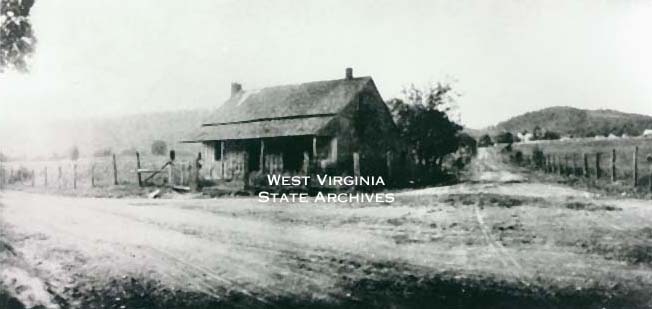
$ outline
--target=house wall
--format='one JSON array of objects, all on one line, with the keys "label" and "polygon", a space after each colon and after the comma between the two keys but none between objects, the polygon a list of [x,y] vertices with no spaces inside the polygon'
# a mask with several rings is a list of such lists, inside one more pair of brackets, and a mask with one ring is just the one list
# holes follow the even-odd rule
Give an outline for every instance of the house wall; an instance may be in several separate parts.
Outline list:
[{"label": "house wall", "polygon": [[349,175],[353,174],[353,153],[358,152],[360,156],[361,171],[363,175],[388,175],[387,164],[388,156],[393,163],[400,157],[400,153],[406,149],[401,143],[398,130],[391,116],[389,109],[380,96],[374,84],[370,83],[366,88],[357,95],[351,103],[347,105],[331,123],[319,133],[337,138],[337,169]]},{"label": "house wall", "polygon": [[204,158],[204,165],[201,174],[204,178],[214,180],[240,180],[244,179],[248,159],[244,144],[238,141],[224,141],[224,151],[221,150],[222,141],[211,141],[202,143],[202,150]]}]

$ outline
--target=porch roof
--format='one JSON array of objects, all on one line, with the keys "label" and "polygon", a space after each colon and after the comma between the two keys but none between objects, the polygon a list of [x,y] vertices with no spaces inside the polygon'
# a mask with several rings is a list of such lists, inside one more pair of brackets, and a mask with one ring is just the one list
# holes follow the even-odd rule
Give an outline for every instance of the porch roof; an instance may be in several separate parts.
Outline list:
[{"label": "porch roof", "polygon": [[229,140],[292,136],[321,135],[320,131],[335,117],[331,114],[324,114],[295,118],[289,118],[271,119],[249,122],[238,122],[216,125],[204,126],[198,129],[186,142],[196,142],[220,140]]}]

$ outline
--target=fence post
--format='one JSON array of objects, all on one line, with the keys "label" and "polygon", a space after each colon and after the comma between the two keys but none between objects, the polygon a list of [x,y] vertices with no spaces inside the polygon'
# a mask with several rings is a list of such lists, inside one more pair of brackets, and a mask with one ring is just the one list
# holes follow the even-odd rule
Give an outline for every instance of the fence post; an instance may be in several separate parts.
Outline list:
[{"label": "fence post", "polygon": [[596,168],[596,179],[598,179],[601,177],[602,173],[600,165],[601,157],[601,153],[597,152],[599,153],[596,153],[596,160],[595,164]]},{"label": "fence post", "polygon": [[116,158],[115,154],[112,155],[113,167],[113,171],[114,185],[118,185],[118,181],[117,168]]},{"label": "fence post", "polygon": [[58,168],[58,176],[57,180],[58,184],[58,188],[61,189],[62,187],[62,168],[60,165]]},{"label": "fence post", "polygon": [[615,182],[617,178],[616,175],[616,150],[614,149],[612,149],[611,160],[611,181],[614,182]]},{"label": "fence post", "polygon": [[45,166],[44,169],[44,186],[47,187],[48,185],[48,179],[47,166]]},{"label": "fence post", "polygon": [[202,156],[200,151],[195,162],[195,166],[196,172],[194,176],[196,188],[195,190],[197,191],[201,188],[200,179],[200,170],[202,166],[201,164],[202,162]]},{"label": "fence post", "polygon": [[557,163],[558,165],[558,175],[562,176],[564,172],[564,168],[561,153],[558,157]]},{"label": "fence post", "polygon": [[572,174],[573,176],[577,176],[577,155],[576,153],[572,153]]},{"label": "fence post", "polygon": [[181,163],[180,166],[180,185],[183,186],[184,184],[184,178],[185,168],[185,164]]},{"label": "fence post", "polygon": [[586,177],[590,177],[589,172],[588,154],[587,153],[583,153],[583,175]]},{"label": "fence post", "polygon": [[32,169],[31,174],[32,178],[31,176],[31,186],[34,187],[35,185],[35,171],[36,170]]},{"label": "fence post", "polygon": [[359,154],[356,152],[354,152],[353,155],[353,162],[354,176],[358,177],[361,175],[360,171],[360,167]]},{"label": "fence post", "polygon": [[173,180],[173,169],[175,157],[175,152],[174,150],[170,150],[169,155],[170,155],[168,179],[168,184],[170,187],[174,185]]},{"label": "fence post", "polygon": [[95,187],[95,176],[94,178],[95,172],[94,174],[95,170],[95,164],[94,162],[91,166],[91,187]]},{"label": "fence post", "polygon": [[136,159],[137,169],[136,173],[137,175],[137,179],[139,187],[142,187],[142,180],[140,170],[141,169],[140,156],[139,152],[136,152]]},{"label": "fence post", "polygon": [[638,156],[638,146],[636,146],[633,155],[633,181],[634,187],[635,189],[638,185],[638,164],[637,160]]},{"label": "fence post", "polygon": [[76,189],[77,187],[77,163],[74,163],[73,166],[73,189]]}]

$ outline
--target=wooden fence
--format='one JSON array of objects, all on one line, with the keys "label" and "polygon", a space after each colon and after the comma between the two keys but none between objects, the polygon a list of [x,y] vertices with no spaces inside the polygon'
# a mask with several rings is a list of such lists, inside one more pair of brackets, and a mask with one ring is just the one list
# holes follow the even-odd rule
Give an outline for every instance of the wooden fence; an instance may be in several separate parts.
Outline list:
[{"label": "wooden fence", "polygon": [[[195,160],[187,158],[183,160],[171,160],[166,157],[149,157],[147,163],[141,161],[140,153],[131,156],[123,155],[119,156],[113,155],[109,157],[82,159],[75,161],[67,160],[63,161],[17,162],[0,162],[0,189],[10,185],[17,185],[58,189],[78,189],[137,184],[143,186],[152,184],[182,187],[191,186],[197,174]],[[161,171],[161,166],[165,166],[165,170]]]},{"label": "wooden fence", "polygon": [[512,155],[512,159],[523,165],[535,168],[549,174],[556,174],[562,176],[582,177],[590,179],[609,181],[614,183],[618,182],[631,185],[634,188],[641,186],[641,179],[647,179],[647,185],[652,192],[652,155],[648,155],[646,158],[642,159],[637,146],[630,150],[616,149],[615,148],[608,152],[596,152],[592,153],[584,152],[580,153],[576,152],[559,152],[547,154],[540,150],[533,151],[531,154],[525,155],[518,151],[520,158],[516,159],[516,155]]}]

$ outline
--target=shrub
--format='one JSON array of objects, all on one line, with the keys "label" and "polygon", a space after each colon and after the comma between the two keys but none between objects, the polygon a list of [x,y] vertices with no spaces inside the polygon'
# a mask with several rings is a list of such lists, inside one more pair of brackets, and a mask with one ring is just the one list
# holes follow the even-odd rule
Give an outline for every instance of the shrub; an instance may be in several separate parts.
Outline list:
[{"label": "shrub", "polygon": [[502,132],[495,137],[496,143],[505,143],[510,144],[514,142],[514,137],[512,133],[508,132]]},{"label": "shrub", "polygon": [[532,160],[536,168],[543,168],[545,164],[545,156],[543,152],[540,148],[536,147],[532,150]]},{"label": "shrub", "polygon": [[152,143],[151,148],[151,153],[154,155],[163,156],[167,155],[167,144],[163,141],[161,140],[157,140]]},{"label": "shrub", "polygon": [[491,146],[494,144],[491,138],[488,134],[485,134],[481,136],[478,142],[478,147],[486,147]]},{"label": "shrub", "polygon": [[544,134],[542,139],[547,140],[557,140],[561,137],[559,133],[551,131],[546,131]]}]

